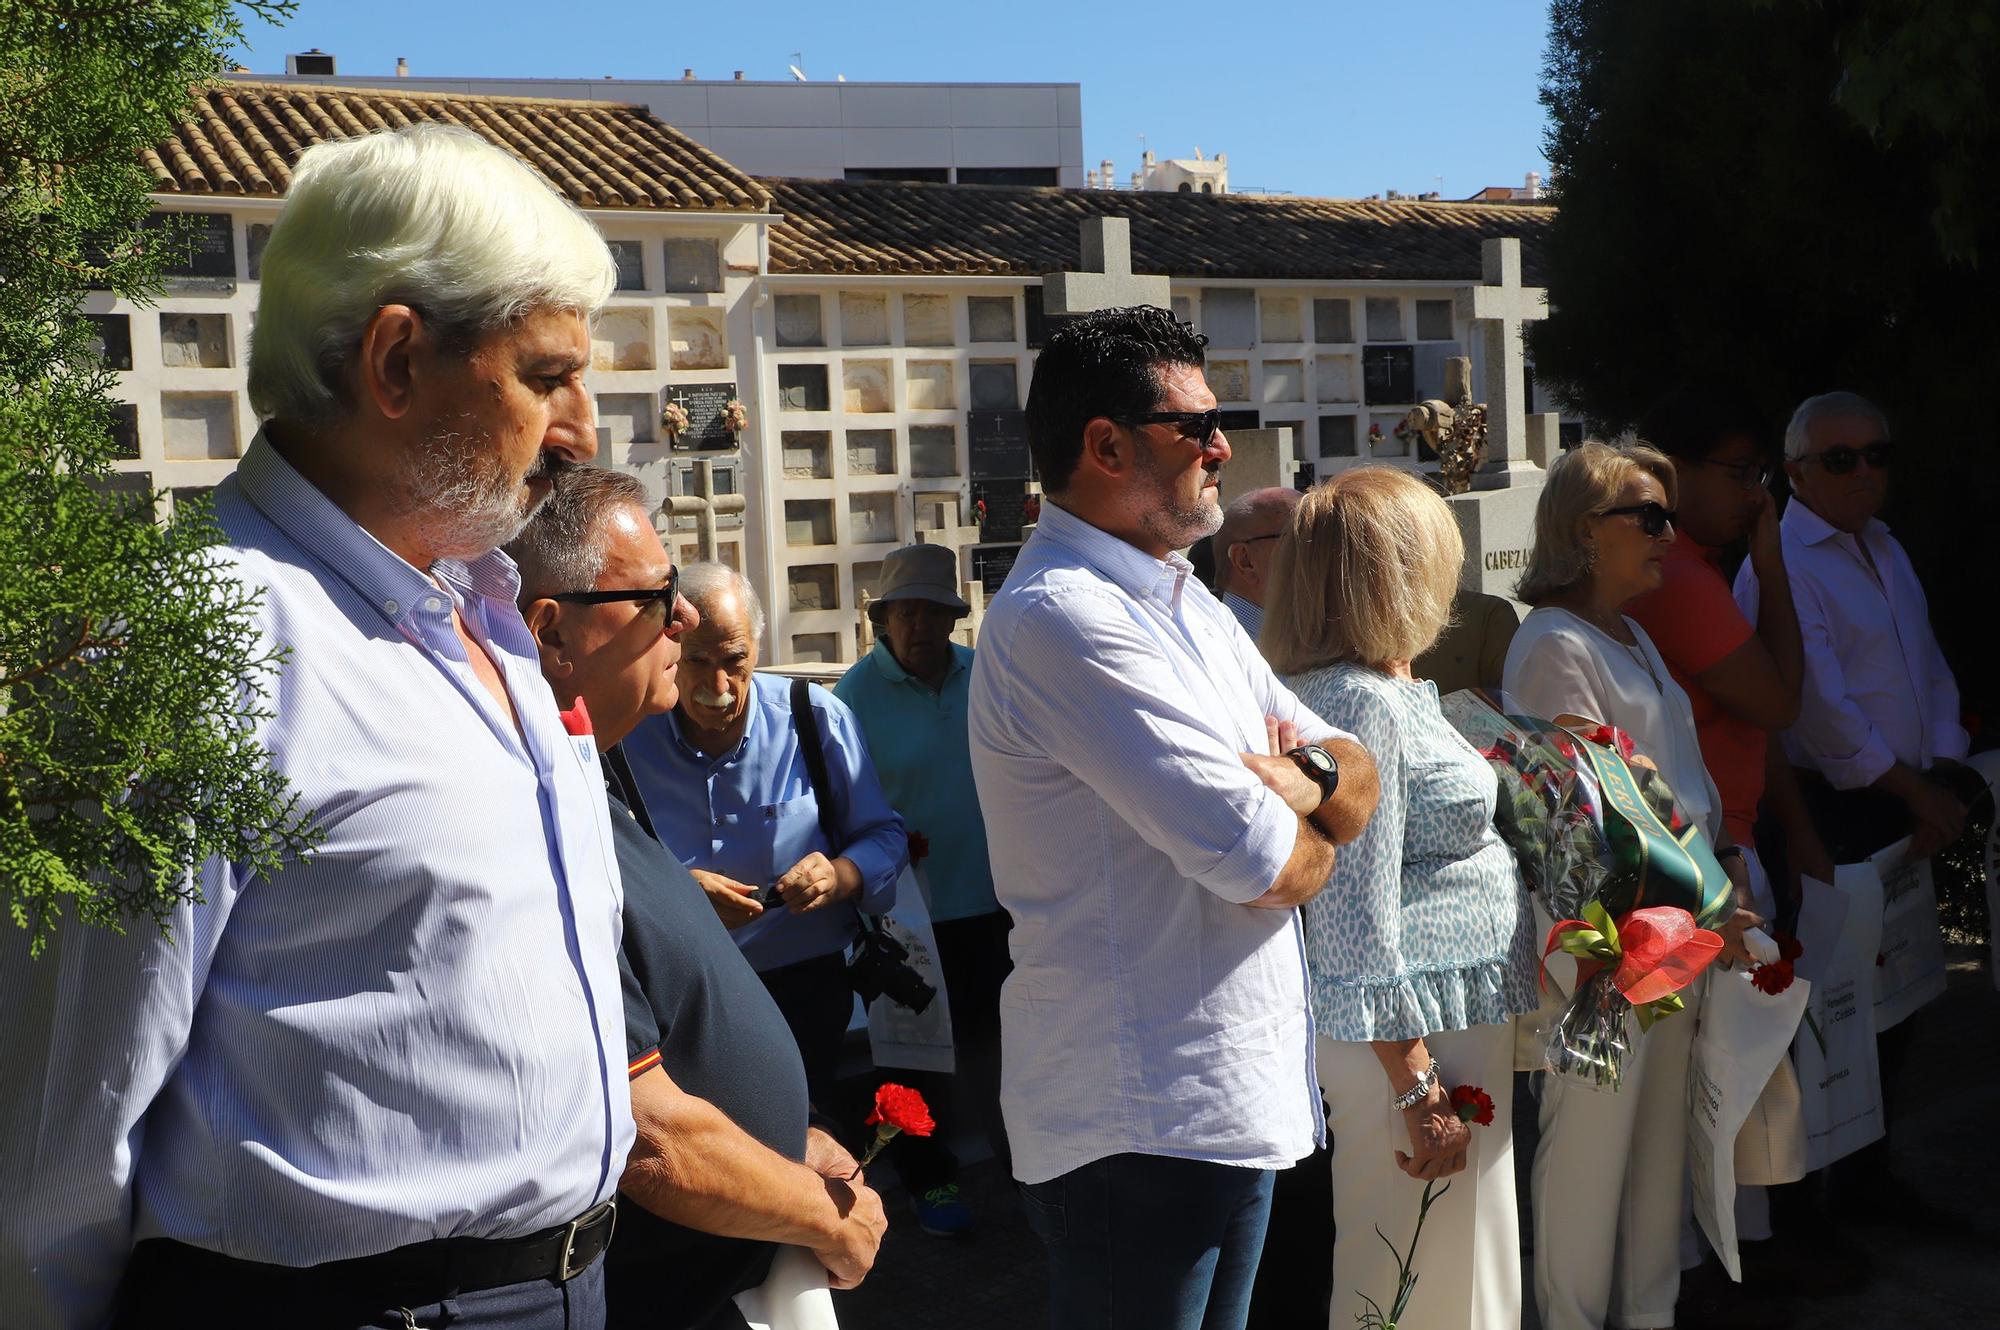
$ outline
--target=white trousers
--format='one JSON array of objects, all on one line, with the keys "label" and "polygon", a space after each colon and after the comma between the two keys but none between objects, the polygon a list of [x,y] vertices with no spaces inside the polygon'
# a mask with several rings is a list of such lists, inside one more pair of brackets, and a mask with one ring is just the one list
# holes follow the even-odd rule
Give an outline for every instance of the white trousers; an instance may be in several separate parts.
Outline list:
[{"label": "white trousers", "polygon": [[1531,1173],[1535,1294],[1543,1330],[1641,1330],[1673,1326],[1679,1286],[1687,1126],[1687,1070],[1703,984],[1699,980],[1686,991],[1687,1009],[1660,1021],[1642,1036],[1634,1016],[1627,1016],[1630,1045],[1619,1090],[1600,1089],[1575,1077],[1538,1073],[1540,1137]]},{"label": "white trousers", "polygon": [[[1431,1208],[1412,1267],[1421,1277],[1400,1324],[1432,1330],[1518,1330],[1521,1304],[1520,1254],[1512,1142],[1513,1026],[1508,1024],[1426,1035],[1425,1044],[1440,1066],[1445,1089],[1467,1083],[1483,1089],[1494,1099],[1494,1123],[1471,1127],[1466,1166]],[[1397,1287],[1397,1264],[1376,1229],[1407,1253],[1426,1184],[1405,1174],[1394,1161],[1394,1151],[1412,1149],[1402,1113],[1394,1108],[1388,1080],[1369,1043],[1317,1040],[1318,1074],[1328,1102],[1336,1228],[1330,1330],[1352,1330],[1365,1292],[1387,1314]]]}]

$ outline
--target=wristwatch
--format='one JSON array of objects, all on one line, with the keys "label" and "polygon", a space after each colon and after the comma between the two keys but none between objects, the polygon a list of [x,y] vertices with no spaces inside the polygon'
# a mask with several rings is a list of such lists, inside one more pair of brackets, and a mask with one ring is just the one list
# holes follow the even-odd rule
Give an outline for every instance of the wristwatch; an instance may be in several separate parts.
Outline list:
[{"label": "wristwatch", "polygon": [[1334,757],[1324,748],[1316,744],[1301,746],[1288,751],[1285,755],[1297,763],[1305,774],[1319,786],[1322,804],[1336,792],[1340,779],[1338,765]]}]

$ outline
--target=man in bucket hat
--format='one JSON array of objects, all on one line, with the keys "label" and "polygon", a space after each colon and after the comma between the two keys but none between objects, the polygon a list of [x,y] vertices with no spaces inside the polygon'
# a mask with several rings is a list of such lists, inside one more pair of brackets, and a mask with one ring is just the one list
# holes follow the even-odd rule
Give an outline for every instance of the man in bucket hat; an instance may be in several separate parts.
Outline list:
[{"label": "man in bucket hat", "polygon": [[[957,553],[944,546],[918,544],[894,550],[884,560],[880,595],[867,607],[877,635],[873,649],[846,673],[833,691],[852,710],[863,731],[886,796],[911,832],[911,858],[925,889],[949,998],[958,1073],[953,1087],[966,1119],[984,1130],[1004,1168],[1009,1158],[999,1111],[999,989],[1011,966],[1006,943],[1011,921],[995,900],[985,832],[971,770],[966,710],[974,651],[951,642],[951,633],[971,607],[959,592]],[[967,1229],[970,1217],[956,1195],[955,1162],[940,1137],[899,1144],[899,1160],[922,1227],[942,1237]]]}]

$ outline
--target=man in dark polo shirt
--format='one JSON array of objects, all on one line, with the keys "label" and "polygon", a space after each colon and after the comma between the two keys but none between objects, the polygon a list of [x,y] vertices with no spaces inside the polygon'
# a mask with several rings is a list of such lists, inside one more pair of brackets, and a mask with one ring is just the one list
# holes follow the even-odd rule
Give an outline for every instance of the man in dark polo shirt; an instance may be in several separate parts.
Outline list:
[{"label": "man in dark polo shirt", "polygon": [[886,1225],[878,1195],[862,1182],[855,1160],[826,1133],[810,1126],[805,1076],[795,1042],[776,1006],[686,869],[656,839],[615,745],[644,717],[671,710],[677,697],[678,638],[697,618],[677,592],[678,576],[652,527],[643,486],[627,475],[585,466],[559,474],[542,512],[506,550],[521,567],[521,608],[574,741],[603,752],[609,777],[613,846],[624,886],[622,972],[632,1106],[638,1136],[619,1185],[625,1201],[606,1267],[608,1327],[742,1327],[732,1296],[763,1282],[779,1244],[812,1250],[836,1287],[852,1287],[866,1276]]}]

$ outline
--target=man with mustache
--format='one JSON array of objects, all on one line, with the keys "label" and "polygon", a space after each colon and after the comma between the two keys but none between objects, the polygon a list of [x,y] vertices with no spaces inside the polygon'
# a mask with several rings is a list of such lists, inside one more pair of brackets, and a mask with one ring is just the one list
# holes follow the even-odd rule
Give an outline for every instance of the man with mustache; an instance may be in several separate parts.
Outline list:
[{"label": "man with mustache", "polygon": [[701,620],[683,639],[679,704],[672,712],[643,721],[623,745],[662,842],[686,864],[770,993],[797,1040],[813,1102],[828,1109],[853,1000],[843,957],[860,929],[859,911],[882,914],[894,905],[896,883],[908,855],[905,826],[885,798],[857,723],[845,704],[815,685],[808,693],[831,788],[824,822],[791,704],[789,680],[754,673],[765,624],[762,608],[746,578],[723,564],[703,562],[685,568],[680,589]]},{"label": "man with mustache", "polygon": [[592,226],[515,158],[462,131],[429,126],[316,146],[302,155],[265,254],[248,389],[264,426],[215,500],[220,562],[253,602],[253,629],[286,660],[274,676],[245,681],[244,713],[324,837],[315,852],[266,876],[220,860],[198,865],[166,938],[140,924],[123,937],[68,921],[39,961],[14,929],[0,946],[0,1075],[13,1088],[0,1137],[0,1322],[10,1327],[271,1324],[339,1330],[365,1326],[597,1327],[603,1323],[602,1265],[620,1171],[633,1139],[617,957],[621,899],[596,751],[567,738],[516,604],[516,567],[498,551],[548,494],[551,473],[594,456],[588,320],[615,286],[615,262]]},{"label": "man with mustache", "polygon": [[1013,915],[1013,971],[1002,989],[1003,1115],[1030,1218],[1050,1252],[1052,1324],[1059,1329],[1241,1330],[1267,1226],[1274,1170],[1291,1166],[1323,1137],[1298,907],[1326,885],[1337,844],[1357,836],[1376,806],[1375,766],[1363,748],[1300,705],[1177,551],[1218,530],[1217,475],[1231,454],[1202,371],[1204,339],[1163,309],[1140,307],[1080,315],[1052,334],[1038,359],[1028,401],[1028,435],[1047,498],[1037,527],[983,621],[968,703],[972,759],[999,903]]}]

